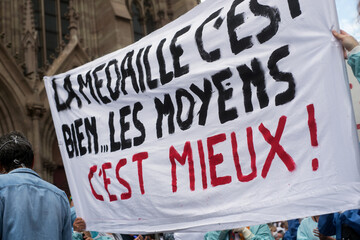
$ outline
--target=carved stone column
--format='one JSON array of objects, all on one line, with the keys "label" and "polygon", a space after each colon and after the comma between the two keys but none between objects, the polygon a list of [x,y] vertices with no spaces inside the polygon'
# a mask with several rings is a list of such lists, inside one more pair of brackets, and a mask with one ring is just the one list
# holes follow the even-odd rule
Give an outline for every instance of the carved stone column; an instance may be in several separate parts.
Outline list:
[{"label": "carved stone column", "polygon": [[48,160],[43,160],[43,176],[44,174],[43,179],[51,183],[53,183],[53,176],[55,169],[56,171],[57,166],[56,164]]},{"label": "carved stone column", "polygon": [[33,135],[32,143],[34,154],[35,161],[34,164],[34,169],[38,174],[42,176],[43,174],[42,169],[43,171],[42,166],[40,154],[41,143],[40,136],[40,120],[42,117],[45,111],[46,111],[43,105],[43,104],[33,102],[28,104],[27,105],[28,114],[31,118],[32,122],[32,137]]},{"label": "carved stone column", "polygon": [[70,41],[74,41],[74,40],[78,41],[78,23],[79,15],[77,11],[75,10],[74,6],[74,2],[71,0],[69,3],[69,11],[66,15],[69,21],[69,27],[68,27],[70,34]]}]

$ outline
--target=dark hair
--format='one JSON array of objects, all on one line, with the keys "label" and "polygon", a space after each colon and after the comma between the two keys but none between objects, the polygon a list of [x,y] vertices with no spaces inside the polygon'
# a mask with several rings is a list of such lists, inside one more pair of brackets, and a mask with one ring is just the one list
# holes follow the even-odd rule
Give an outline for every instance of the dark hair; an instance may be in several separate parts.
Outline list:
[{"label": "dark hair", "polygon": [[14,131],[4,135],[0,137],[0,163],[7,173],[8,172],[23,165],[26,167],[31,168],[33,164],[34,159],[34,155],[31,144],[23,134],[19,132]]}]

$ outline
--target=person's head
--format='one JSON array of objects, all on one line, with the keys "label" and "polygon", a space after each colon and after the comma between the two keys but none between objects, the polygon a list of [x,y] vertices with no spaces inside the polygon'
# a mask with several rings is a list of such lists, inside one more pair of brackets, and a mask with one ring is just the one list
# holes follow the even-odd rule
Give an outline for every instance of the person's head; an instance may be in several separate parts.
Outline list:
[{"label": "person's head", "polygon": [[286,221],[282,221],[280,225],[280,227],[286,230],[288,230],[288,222]]},{"label": "person's head", "polygon": [[32,168],[34,159],[34,154],[31,145],[27,139],[22,133],[18,132],[11,132],[0,137],[0,170],[7,172],[7,173],[16,168],[23,167]]}]

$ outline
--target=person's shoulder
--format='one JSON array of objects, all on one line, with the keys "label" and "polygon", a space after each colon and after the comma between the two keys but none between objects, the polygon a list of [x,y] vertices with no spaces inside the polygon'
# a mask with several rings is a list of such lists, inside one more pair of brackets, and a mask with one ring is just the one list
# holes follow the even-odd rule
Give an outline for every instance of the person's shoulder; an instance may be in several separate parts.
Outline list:
[{"label": "person's shoulder", "polygon": [[10,181],[11,183],[12,176],[8,176],[8,174],[1,174],[0,177],[0,189],[8,185],[9,183]]},{"label": "person's shoulder", "polygon": [[64,191],[60,189],[56,186],[51,183],[48,182],[40,178],[39,178],[38,182],[40,187],[46,188],[51,191],[61,196],[66,198],[66,195]]},{"label": "person's shoulder", "polygon": [[[19,173],[23,173],[27,174],[21,177],[24,179],[26,179],[26,183],[29,184],[36,186],[36,187],[45,189],[54,193],[60,196],[66,200],[67,200],[66,193],[54,185],[46,181],[39,176],[35,171],[31,169],[25,168],[26,169],[21,169],[17,172]],[[12,174],[7,174],[10,175]]]},{"label": "person's shoulder", "polygon": [[12,174],[0,174],[0,189],[6,187],[13,185],[21,184],[23,182],[22,178],[19,178],[19,176]]}]

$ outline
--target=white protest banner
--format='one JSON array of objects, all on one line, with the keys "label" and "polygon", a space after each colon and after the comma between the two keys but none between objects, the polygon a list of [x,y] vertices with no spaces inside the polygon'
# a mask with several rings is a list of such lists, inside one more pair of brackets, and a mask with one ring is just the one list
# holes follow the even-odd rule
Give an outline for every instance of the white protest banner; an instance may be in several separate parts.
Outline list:
[{"label": "white protest banner", "polygon": [[128,233],[179,230],[211,230],[236,227],[320,214],[360,207],[359,148],[341,47],[330,32],[338,27],[334,1],[326,0],[208,0],[173,22],[133,44],[65,73],[44,78],[63,161],[78,215],[85,218],[89,230]]}]

